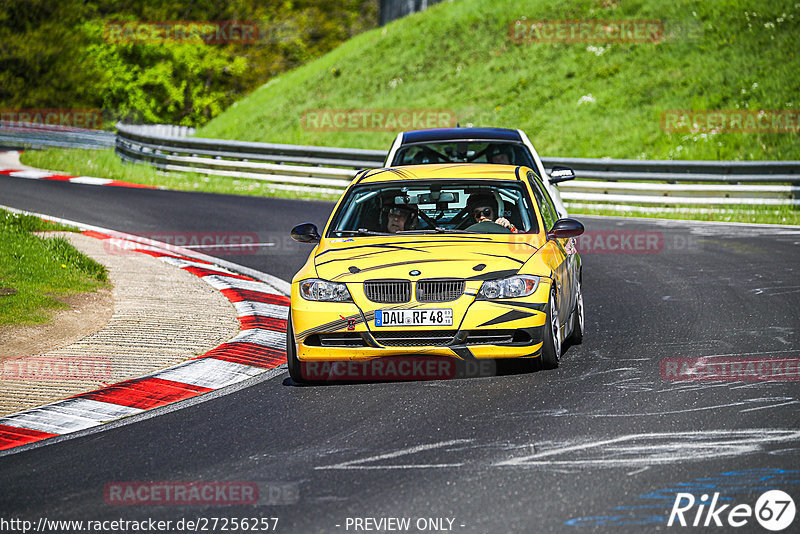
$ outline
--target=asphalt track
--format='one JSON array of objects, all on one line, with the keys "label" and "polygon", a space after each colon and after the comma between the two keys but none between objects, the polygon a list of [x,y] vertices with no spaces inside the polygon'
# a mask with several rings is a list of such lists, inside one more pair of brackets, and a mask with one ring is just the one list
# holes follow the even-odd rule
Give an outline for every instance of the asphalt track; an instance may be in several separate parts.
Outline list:
[{"label": "asphalt track", "polygon": [[[626,532],[663,531],[677,493],[718,494],[729,503],[754,505],[765,489],[780,488],[800,503],[800,440],[798,381],[671,381],[661,375],[664,358],[762,358],[770,362],[799,356],[800,230],[584,217],[593,240],[583,248],[586,331],[583,345],[569,347],[558,370],[489,378],[295,387],[285,374],[213,400],[131,424],[0,458],[0,518],[85,520],[278,517],[277,532],[357,532],[347,518],[411,518],[410,532],[417,532],[418,518],[450,518],[454,532]],[[0,204],[143,235],[174,232],[255,232],[267,245],[256,254],[229,255],[225,258],[289,280],[306,258],[309,249],[283,238],[296,222],[324,223],[332,204],[259,198],[104,187],[4,178],[0,182]],[[117,506],[104,502],[106,484],[129,481],[257,481],[266,497],[271,487],[273,500],[256,506]],[[621,240],[635,245],[636,235],[657,236],[657,246],[617,252],[608,250]],[[767,532],[752,518],[735,532]],[[693,522],[697,506],[685,518]]]}]

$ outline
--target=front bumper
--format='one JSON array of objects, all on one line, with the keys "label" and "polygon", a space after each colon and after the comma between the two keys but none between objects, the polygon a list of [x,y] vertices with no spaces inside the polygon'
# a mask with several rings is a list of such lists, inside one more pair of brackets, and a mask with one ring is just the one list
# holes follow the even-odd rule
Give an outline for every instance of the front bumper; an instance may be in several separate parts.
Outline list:
[{"label": "front bumper", "polygon": [[292,320],[297,348],[297,356],[300,361],[348,361],[412,355],[455,358],[460,360],[538,357],[541,353],[545,315],[544,309],[550,294],[550,280],[543,278],[537,290],[530,296],[518,299],[480,300],[475,298],[481,282],[472,282],[459,300],[447,303],[423,304],[414,301],[398,306],[407,309],[432,309],[446,307],[453,309],[453,325],[430,327],[375,327],[374,310],[394,307],[369,302],[356,290],[351,289],[355,302],[343,303],[317,302],[307,301],[299,296],[296,283],[292,288]]}]

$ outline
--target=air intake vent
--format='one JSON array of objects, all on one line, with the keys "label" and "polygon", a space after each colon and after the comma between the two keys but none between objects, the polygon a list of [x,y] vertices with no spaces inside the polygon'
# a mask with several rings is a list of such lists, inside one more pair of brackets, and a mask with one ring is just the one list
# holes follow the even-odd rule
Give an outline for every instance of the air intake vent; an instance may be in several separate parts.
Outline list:
[{"label": "air intake vent", "polygon": [[456,300],[462,296],[465,288],[465,281],[458,279],[443,279],[439,280],[422,280],[418,282],[416,288],[416,300],[419,302],[447,302]]},{"label": "air intake vent", "polygon": [[454,330],[430,330],[426,331],[406,330],[400,331],[380,331],[374,332],[375,340],[380,344],[386,346],[404,347],[423,346],[446,346],[452,343],[457,332]]},{"label": "air intake vent", "polygon": [[389,304],[410,302],[411,298],[411,285],[410,281],[404,280],[373,280],[364,282],[364,291],[366,296],[370,301]]}]

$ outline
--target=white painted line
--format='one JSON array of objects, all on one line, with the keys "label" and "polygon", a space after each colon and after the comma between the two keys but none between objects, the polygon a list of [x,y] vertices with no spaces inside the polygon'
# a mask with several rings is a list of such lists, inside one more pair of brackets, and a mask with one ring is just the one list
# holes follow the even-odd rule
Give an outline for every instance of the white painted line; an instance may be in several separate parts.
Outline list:
[{"label": "white painted line", "polygon": [[67,434],[60,435],[55,437],[0,451],[0,457],[3,457],[81,437],[98,433],[135,423],[194,406],[231,394],[256,384],[262,383],[286,374],[286,363],[276,368],[270,369],[245,381],[239,382],[222,390],[217,390],[162,406],[144,411],[138,414],[118,419],[104,424]]},{"label": "white painted line", "polygon": [[13,177],[32,179],[39,179],[51,176],[54,174],[50,172],[39,171],[35,170],[24,170],[10,173],[8,174]]},{"label": "white painted line", "polygon": [[286,336],[285,332],[280,332],[255,328],[242,331],[227,343],[241,342],[246,343],[253,343],[272,348],[286,349]]},{"label": "white painted line", "polygon": [[[197,397],[165,406],[152,412],[84,398],[69,398],[37,408],[0,418],[0,424],[59,435],[55,438],[34,443],[0,452],[0,457],[68,439],[70,434],[83,435],[133,422],[137,416],[152,417],[237,391],[256,380],[263,381],[284,374],[286,369],[285,364],[272,369],[266,369],[210,358],[185,362],[174,367],[147,376],[204,387],[213,390]],[[195,266],[221,273],[202,278],[218,289],[246,285],[248,289],[261,293],[272,294],[287,294],[267,283],[246,281],[226,276],[228,272],[214,263],[232,266],[257,279],[266,278],[274,281],[289,290],[289,284],[270,275],[215,258],[151,240],[103,228],[8,207],[0,206],[13,213],[22,213],[96,232],[111,236],[110,240],[119,245],[120,250],[135,248],[152,250],[163,253],[177,253],[193,258],[207,259],[211,264],[172,258],[161,258],[166,262],[181,267]],[[240,336],[239,341],[246,341],[276,348],[285,346],[285,337],[276,332],[253,328],[248,335]],[[289,311],[287,306],[267,305],[263,311],[285,317]],[[240,282],[233,285],[230,281]]]},{"label": "white painted line", "polygon": [[57,406],[59,411],[73,415],[102,422],[110,421],[119,418],[137,414],[145,411],[141,409],[94,400],[82,398],[70,398],[53,403],[48,406]]},{"label": "white painted line", "polygon": [[101,425],[99,421],[75,415],[51,405],[47,405],[37,408],[0,419],[0,424],[21,428],[26,428],[56,434],[63,434]]},{"label": "white painted line", "polygon": [[218,389],[248,379],[265,371],[264,369],[212,358],[206,358],[191,361],[152,375],[157,378],[214,389]]},{"label": "white painted line", "polygon": [[80,177],[76,177],[69,180],[70,183],[74,183],[92,185],[106,185],[112,182],[114,180],[82,176]]},{"label": "white painted line", "polygon": [[289,310],[288,306],[249,301],[242,301],[233,303],[239,317],[252,316],[252,315],[259,316],[282,319],[286,319],[288,316]]},{"label": "white painted line", "polygon": [[254,291],[269,294],[287,294],[277,290],[267,283],[255,281],[251,281],[228,277],[209,275],[202,278],[215,288],[220,290],[225,289],[238,289]]},{"label": "white painted line", "polygon": [[214,271],[221,273],[221,275],[234,275],[237,273],[233,273],[223,268],[205,263],[178,258],[166,257],[157,258],[164,262],[179,268],[192,267],[196,267]]}]

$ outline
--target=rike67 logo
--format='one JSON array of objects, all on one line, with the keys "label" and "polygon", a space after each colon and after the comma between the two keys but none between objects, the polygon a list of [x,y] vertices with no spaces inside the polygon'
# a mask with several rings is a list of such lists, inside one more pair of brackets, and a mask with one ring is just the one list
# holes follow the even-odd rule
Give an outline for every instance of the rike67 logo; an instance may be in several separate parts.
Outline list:
[{"label": "rike67 logo", "polygon": [[672,507],[667,526],[679,525],[684,527],[689,526],[697,527],[724,526],[736,528],[751,524],[753,518],[765,529],[776,532],[784,530],[793,523],[796,511],[795,504],[791,496],[780,490],[770,490],[761,495],[757,500],[754,507],[748,504],[720,504],[720,494],[715,492],[709,501],[709,495],[704,494],[698,502],[692,493],[678,493]]}]

